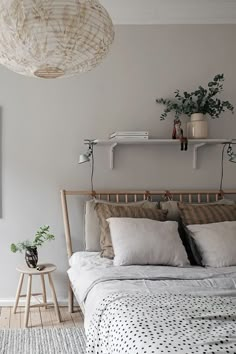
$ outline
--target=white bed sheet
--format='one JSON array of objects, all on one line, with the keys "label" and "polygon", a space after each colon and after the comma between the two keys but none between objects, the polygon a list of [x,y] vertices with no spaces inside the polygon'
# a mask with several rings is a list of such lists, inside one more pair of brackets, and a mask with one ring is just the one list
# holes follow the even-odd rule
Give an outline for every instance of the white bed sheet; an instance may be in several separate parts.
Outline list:
[{"label": "white bed sheet", "polygon": [[76,298],[85,310],[85,329],[87,330],[93,314],[104,298],[115,293],[124,292],[131,294],[135,294],[139,293],[146,294],[174,293],[181,294],[192,294],[204,296],[210,295],[229,296],[236,296],[236,266],[232,267],[219,268],[185,267],[147,266],[125,266],[121,267],[113,266],[113,261],[106,259],[100,257],[99,253],[95,252],[77,252],[70,258],[70,267],[68,273]]}]

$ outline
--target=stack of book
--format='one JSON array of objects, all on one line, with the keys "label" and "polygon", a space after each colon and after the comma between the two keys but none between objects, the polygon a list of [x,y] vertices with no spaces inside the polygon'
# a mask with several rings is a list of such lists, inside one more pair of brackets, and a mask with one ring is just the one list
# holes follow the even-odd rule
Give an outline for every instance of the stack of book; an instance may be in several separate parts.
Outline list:
[{"label": "stack of book", "polygon": [[122,140],[120,139],[130,140],[149,139],[149,133],[146,131],[118,131],[116,132],[112,132],[114,133],[110,134],[109,139]]}]

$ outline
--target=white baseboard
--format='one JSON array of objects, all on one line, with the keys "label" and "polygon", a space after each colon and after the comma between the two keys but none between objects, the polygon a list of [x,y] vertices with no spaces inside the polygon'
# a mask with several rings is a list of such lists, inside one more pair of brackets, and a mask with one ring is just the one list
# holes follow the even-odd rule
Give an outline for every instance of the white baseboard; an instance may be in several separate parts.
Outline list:
[{"label": "white baseboard", "polygon": [[[9,298],[3,299],[5,298],[0,298],[0,307],[7,307],[14,306],[15,302],[15,299],[13,298]],[[59,306],[67,306],[68,304],[68,300],[64,298],[58,298],[58,302]],[[19,306],[25,306],[25,299],[20,299],[19,302]],[[37,303],[32,297],[31,304],[35,304]],[[52,298],[51,300],[50,298],[46,301],[51,302],[52,302]]]}]

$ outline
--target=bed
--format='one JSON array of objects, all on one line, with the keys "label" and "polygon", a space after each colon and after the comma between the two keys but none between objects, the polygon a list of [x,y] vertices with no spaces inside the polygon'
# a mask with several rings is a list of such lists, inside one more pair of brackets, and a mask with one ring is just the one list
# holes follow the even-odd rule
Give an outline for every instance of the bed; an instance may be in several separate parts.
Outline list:
[{"label": "bed", "polygon": [[[89,192],[70,192],[62,191],[62,203],[68,254],[70,267],[68,273],[70,281],[69,298],[69,309],[72,310],[72,290],[84,313],[87,339],[87,354],[98,354],[127,353],[131,354],[152,353],[183,353],[187,354],[196,353],[236,353],[236,266],[215,268],[186,265],[181,267],[149,265],[114,266],[113,260],[101,258],[99,252],[72,252],[67,202],[67,195],[87,195]],[[98,192],[96,197],[110,201],[114,196],[117,203],[130,201],[131,196],[135,202],[140,197],[145,200],[150,200],[156,197],[160,199],[175,199],[181,201],[201,203],[221,199],[223,194],[216,191],[172,192]],[[236,191],[226,191],[225,195],[235,195]]]}]

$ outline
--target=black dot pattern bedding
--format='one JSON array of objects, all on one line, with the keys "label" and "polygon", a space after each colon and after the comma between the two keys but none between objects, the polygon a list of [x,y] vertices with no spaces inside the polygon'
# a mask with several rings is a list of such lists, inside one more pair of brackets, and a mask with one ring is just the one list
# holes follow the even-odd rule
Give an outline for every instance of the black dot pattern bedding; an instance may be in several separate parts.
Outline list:
[{"label": "black dot pattern bedding", "polygon": [[157,354],[161,353],[168,354],[217,354],[236,353],[236,299],[232,297],[204,297],[188,295],[164,294],[153,295],[147,294],[143,294],[131,295],[123,293],[121,294],[115,294],[104,299],[94,315],[87,332],[87,354]]}]

